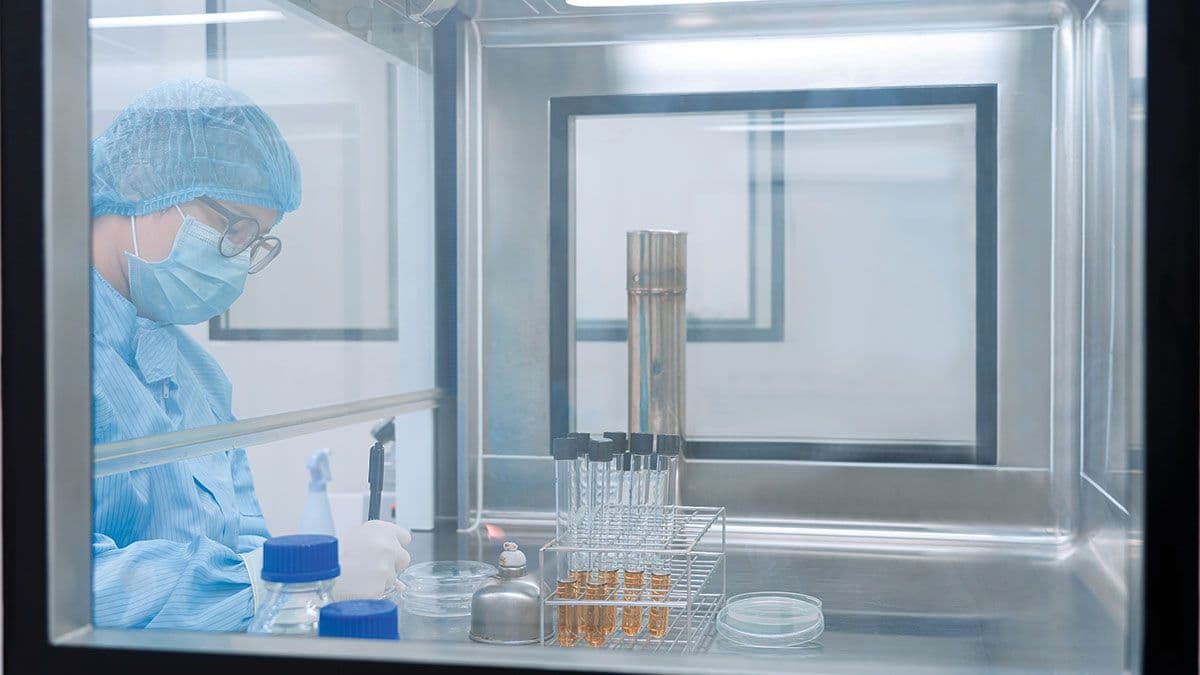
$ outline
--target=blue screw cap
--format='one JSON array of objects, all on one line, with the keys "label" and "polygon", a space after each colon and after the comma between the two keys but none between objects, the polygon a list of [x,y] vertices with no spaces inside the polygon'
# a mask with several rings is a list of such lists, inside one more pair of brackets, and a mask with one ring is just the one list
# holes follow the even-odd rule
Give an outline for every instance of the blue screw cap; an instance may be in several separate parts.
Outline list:
[{"label": "blue screw cap", "polygon": [[263,565],[260,576],[264,581],[288,583],[297,583],[333,579],[340,575],[337,540],[334,536],[313,534],[300,534],[275,537],[267,540],[263,546]]},{"label": "blue screw cap", "polygon": [[318,627],[319,635],[323,637],[338,637],[399,640],[397,607],[392,601],[382,600],[349,600],[331,603],[321,609]]}]

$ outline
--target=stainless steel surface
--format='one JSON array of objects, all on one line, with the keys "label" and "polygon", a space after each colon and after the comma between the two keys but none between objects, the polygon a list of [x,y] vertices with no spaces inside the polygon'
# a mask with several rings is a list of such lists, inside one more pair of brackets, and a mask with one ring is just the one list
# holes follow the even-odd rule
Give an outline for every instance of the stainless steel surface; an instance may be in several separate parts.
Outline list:
[{"label": "stainless steel surface", "polygon": [[[91,623],[91,463],[88,451],[91,446],[90,237],[89,169],[89,109],[85,102],[88,90],[88,3],[44,3],[43,7],[44,121],[44,251],[29,251],[27,255],[45,255],[45,341],[47,504],[27,504],[32,518],[44,511],[47,520],[48,598],[49,625],[44,627],[51,641],[58,641]],[[6,424],[39,424],[40,420],[7,419]],[[27,195],[5,195],[10,199],[27,199]],[[10,453],[24,450],[10,447]]]},{"label": "stainless steel surface", "polygon": [[1092,0],[1047,0],[996,2],[964,2],[960,0],[924,0],[917,2],[891,2],[887,0],[849,0],[832,4],[824,0],[759,0],[752,5],[737,3],[679,6],[616,6],[601,8],[582,8],[569,5],[563,0],[461,0],[459,9],[485,27],[487,40],[491,45],[519,45],[528,42],[528,21],[556,24],[552,27],[542,26],[545,41],[582,43],[617,42],[671,39],[677,37],[682,27],[693,35],[768,36],[801,31],[810,34],[841,32],[850,27],[869,30],[902,28],[938,24],[954,29],[998,28],[1030,25],[1036,21],[1056,22],[1056,18],[1072,12],[1082,16]]},{"label": "stainless steel surface", "polygon": [[[764,590],[791,590],[822,598],[827,628],[818,644],[806,649],[775,652],[740,649],[714,638],[706,653],[678,654],[631,653],[623,650],[554,649],[553,668],[625,672],[704,673],[773,673],[796,670],[829,673],[1121,673],[1124,633],[1078,576],[1084,551],[1065,551],[1058,555],[1042,555],[1037,545],[999,549],[982,546],[867,546],[848,541],[846,546],[774,548],[742,545],[732,541],[727,553],[729,595]],[[386,645],[365,641],[287,641],[247,635],[129,631],[86,631],[70,638],[69,644],[302,656],[308,658],[361,658],[437,664],[494,665],[498,657],[510,668],[546,668],[547,651],[539,646],[501,648],[469,643],[403,641]],[[410,549],[416,561],[463,558],[493,561],[500,544],[479,533],[457,533],[446,527],[433,533],[415,533]],[[551,523],[540,528],[516,523],[491,523],[528,548],[554,536]]]},{"label": "stainless steel surface", "polygon": [[638,543],[597,546],[571,545],[556,537],[539,550],[539,569],[546,570],[564,569],[561,561],[577,553],[607,555],[617,553],[622,560],[631,554],[641,554],[644,560],[658,560],[651,567],[669,574],[669,587],[652,591],[647,585],[631,598],[623,582],[601,600],[559,596],[556,583],[558,575],[542,576],[543,595],[541,620],[544,646],[557,646],[554,631],[556,607],[563,606],[582,608],[599,606],[637,609],[661,608],[667,612],[667,632],[660,638],[651,637],[645,629],[632,637],[619,630],[605,638],[604,646],[609,649],[685,654],[706,649],[711,640],[714,617],[726,597],[726,527],[725,508],[676,507],[613,510],[600,518],[603,530],[597,539],[616,543],[622,533],[635,532],[647,533]]},{"label": "stainless steel surface", "polygon": [[643,230],[627,232],[627,266],[626,281],[628,328],[628,432],[686,435],[686,359],[687,337],[686,297],[687,281],[687,234],[683,232]]},{"label": "stainless steel surface", "polygon": [[[1056,239],[1072,232],[1065,224],[1055,229],[1055,203],[1078,198],[1076,182],[1054,179],[1079,161],[1056,140],[1063,92],[1077,86],[1067,34],[1080,17],[1059,3],[856,3],[844,9],[794,2],[785,12],[717,11],[713,25],[667,32],[673,13],[622,15],[590,28],[634,37],[621,41],[569,32],[560,18],[470,22],[465,30],[467,111],[474,130],[463,179],[477,198],[474,228],[482,235],[480,267],[465,274],[486,274],[487,283],[478,299],[486,339],[478,346],[489,377],[480,380],[485,407],[479,444],[485,511],[552,510],[551,463],[544,458],[550,394],[546,380],[528,376],[548,368],[549,275],[537,261],[547,260],[549,200],[547,176],[547,101],[551,96],[890,86],[993,82],[998,84],[999,323],[998,468],[744,462],[688,463],[683,503],[727,505],[735,519],[882,524],[952,532],[976,527],[1024,536],[1070,537],[1062,517],[1078,478],[1067,468],[1079,446],[1060,429],[1078,426],[1078,407],[1066,407],[1052,425],[1052,381],[1066,387],[1070,357],[1052,353],[1068,346],[1052,327],[1079,315],[1066,290],[1051,292],[1056,283],[1070,284],[1071,266],[1054,269]],[[744,35],[760,31],[774,39],[740,40],[721,33],[732,25]],[[638,36],[660,29],[656,43]]]},{"label": "stainless steel surface", "polygon": [[259,444],[346,425],[354,422],[407,412],[434,409],[439,405],[442,394],[440,388],[375,398],[259,417],[226,424],[104,444],[95,447],[94,475],[98,477]]},{"label": "stainless steel surface", "polygon": [[[1081,345],[1082,229],[1081,219],[1082,175],[1082,125],[1079,112],[1079,30],[1081,17],[1072,11],[1064,14],[1054,34],[1055,54],[1070,58],[1056,58],[1051,67],[1054,81],[1062,84],[1055,90],[1055,103],[1050,120],[1053,125],[1051,160],[1055,169],[1051,178],[1052,200],[1049,259],[1052,273],[1045,286],[1049,302],[1051,359],[1047,387],[1049,395],[1051,462],[1051,508],[1055,515],[1053,527],[1057,532],[1071,532],[1077,530],[1079,469]],[[1002,360],[997,367],[1005,368]]]},{"label": "stainless steel surface", "polygon": [[1137,37],[1144,34],[1144,3],[1121,0],[1098,0],[1083,20],[1080,42],[1082,69],[1081,109],[1084,128],[1083,271],[1083,356],[1079,547],[1088,552],[1091,565],[1083,568],[1082,580],[1101,598],[1106,612],[1127,629],[1126,668],[1137,673],[1141,640],[1141,529],[1144,376],[1141,368],[1145,358],[1142,328],[1144,321],[1144,206],[1141,197],[1144,178],[1145,80],[1144,44]]},{"label": "stainless steel surface", "polygon": [[479,588],[472,597],[470,639],[477,642],[500,645],[514,645],[531,644],[540,641],[540,626],[541,593],[539,581],[530,576],[523,553],[519,560],[520,564],[514,564],[505,558],[511,554],[506,543],[506,551],[500,555],[498,566],[499,571],[496,581]]}]

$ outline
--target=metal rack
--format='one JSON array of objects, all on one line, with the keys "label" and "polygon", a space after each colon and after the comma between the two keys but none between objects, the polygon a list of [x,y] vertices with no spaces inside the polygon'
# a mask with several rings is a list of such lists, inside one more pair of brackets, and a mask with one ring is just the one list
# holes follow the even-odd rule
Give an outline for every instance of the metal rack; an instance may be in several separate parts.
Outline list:
[{"label": "metal rack", "polygon": [[[726,596],[726,523],[724,507],[693,507],[670,506],[631,509],[623,507],[603,511],[599,519],[603,524],[603,532],[595,537],[606,543],[599,546],[573,545],[559,538],[551,540],[539,550],[539,565],[543,573],[541,624],[543,646],[559,646],[555,626],[557,607],[589,608],[598,606],[636,609],[640,612],[659,607],[668,612],[667,629],[663,637],[651,637],[645,623],[639,635],[629,636],[622,631],[620,617],[615,631],[606,638],[603,647],[609,649],[630,649],[667,653],[687,653],[703,650],[712,639],[714,619]],[[670,585],[665,589],[640,589],[636,598],[627,598],[631,591],[620,586],[599,600],[559,596],[556,581],[570,565],[564,562],[581,555],[627,559],[631,555],[654,561],[655,567],[670,572]],[[582,639],[576,647],[586,648]]]}]

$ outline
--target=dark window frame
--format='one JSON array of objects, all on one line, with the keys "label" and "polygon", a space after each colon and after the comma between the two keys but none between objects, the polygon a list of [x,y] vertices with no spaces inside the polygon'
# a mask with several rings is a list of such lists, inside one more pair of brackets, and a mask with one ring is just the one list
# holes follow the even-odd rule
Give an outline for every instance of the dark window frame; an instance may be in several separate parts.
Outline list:
[{"label": "dark window frame", "polygon": [[[998,87],[995,83],[954,85],[676,94],[643,94],[554,97],[550,99],[550,262],[550,390],[549,418],[552,437],[569,432],[573,394],[571,363],[575,342],[571,297],[574,285],[570,197],[571,183],[572,119],[579,116],[771,111],[809,109],[971,105],[975,107],[976,189],[976,262],[976,431],[974,444],[914,442],[850,442],[689,440],[687,454],[692,458],[996,465],[997,458],[997,108]],[[773,179],[773,208],[783,209],[783,181]],[[773,255],[782,258],[783,249],[775,246]],[[694,328],[689,324],[689,341],[695,340]],[[778,260],[778,268],[783,275],[784,260]]]}]

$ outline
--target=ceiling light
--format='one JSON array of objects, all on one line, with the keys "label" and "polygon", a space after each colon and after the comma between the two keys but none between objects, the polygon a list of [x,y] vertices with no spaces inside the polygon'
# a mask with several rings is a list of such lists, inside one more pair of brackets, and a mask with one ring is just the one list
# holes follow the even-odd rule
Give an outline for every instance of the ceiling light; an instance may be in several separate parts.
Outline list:
[{"label": "ceiling light", "polygon": [[138,16],[95,17],[89,19],[89,27],[93,29],[107,28],[157,27],[256,22],[278,20],[285,18],[282,12],[274,10],[260,10],[197,14],[173,14]]}]

